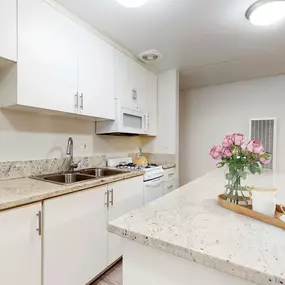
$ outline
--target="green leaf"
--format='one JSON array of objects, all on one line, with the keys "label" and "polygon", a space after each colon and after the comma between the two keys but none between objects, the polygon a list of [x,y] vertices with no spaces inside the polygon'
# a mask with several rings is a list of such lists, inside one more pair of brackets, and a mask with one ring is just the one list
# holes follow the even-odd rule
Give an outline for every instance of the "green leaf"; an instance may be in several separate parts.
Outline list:
[{"label": "green leaf", "polygon": [[247,178],[247,173],[245,171],[241,171],[240,170],[239,175],[243,180],[246,180]]},{"label": "green leaf", "polygon": [[264,159],[269,159],[273,156],[271,154],[266,152],[267,153],[265,153],[260,156],[266,158]]},{"label": "green leaf", "polygon": [[226,179],[229,180],[233,180],[234,176],[232,173],[227,173],[226,175]]},{"label": "green leaf", "polygon": [[225,164],[225,162],[220,162],[216,164],[217,169],[218,168],[222,168]]}]

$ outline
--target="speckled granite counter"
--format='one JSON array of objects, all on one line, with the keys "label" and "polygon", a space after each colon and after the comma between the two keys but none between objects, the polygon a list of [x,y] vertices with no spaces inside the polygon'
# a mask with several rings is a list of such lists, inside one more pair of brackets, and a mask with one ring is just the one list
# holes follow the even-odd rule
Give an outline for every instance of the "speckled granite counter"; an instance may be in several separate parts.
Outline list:
[{"label": "speckled granite counter", "polygon": [[[217,195],[223,191],[223,171],[214,171],[186,185],[138,210],[132,212],[114,221],[109,224],[109,231],[124,237],[163,251],[241,278],[259,284],[285,284],[285,231],[281,229],[235,213],[220,207],[217,202]],[[285,203],[285,175],[265,174],[261,176],[252,177],[249,185],[269,187],[269,186],[278,186],[278,201]]]},{"label": "speckled granite counter", "polygon": [[141,171],[132,171],[121,174],[100,179],[96,179],[83,181],[68,185],[63,186],[47,182],[44,182],[27,178],[23,178],[10,180],[0,181],[0,210],[3,210],[31,203],[66,194],[110,183],[126,179],[137,176],[143,175],[145,173]]}]

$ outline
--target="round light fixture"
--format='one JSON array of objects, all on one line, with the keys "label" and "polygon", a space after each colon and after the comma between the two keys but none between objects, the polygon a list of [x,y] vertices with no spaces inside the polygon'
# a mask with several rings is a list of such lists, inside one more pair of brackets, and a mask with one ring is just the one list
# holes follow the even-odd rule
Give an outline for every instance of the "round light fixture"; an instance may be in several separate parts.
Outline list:
[{"label": "round light fixture", "polygon": [[279,21],[283,18],[285,17],[285,0],[262,0],[256,2],[252,5],[250,6],[246,12],[246,17],[253,25],[260,26],[264,26],[273,24]]},{"label": "round light fixture", "polygon": [[146,4],[147,2],[147,0],[115,0],[119,3],[124,6],[128,8],[137,8],[142,6]]},{"label": "round light fixture", "polygon": [[159,51],[152,49],[154,50],[151,50],[145,51],[137,55],[138,58],[143,62],[148,63],[156,61],[162,58],[162,54],[158,52]]}]

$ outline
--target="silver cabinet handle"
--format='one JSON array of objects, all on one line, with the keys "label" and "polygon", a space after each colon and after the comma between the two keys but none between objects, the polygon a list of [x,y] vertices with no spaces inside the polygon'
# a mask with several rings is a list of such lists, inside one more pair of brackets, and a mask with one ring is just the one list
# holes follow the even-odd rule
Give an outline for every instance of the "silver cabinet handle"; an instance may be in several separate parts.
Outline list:
[{"label": "silver cabinet handle", "polygon": [[42,233],[42,213],[40,210],[37,214],[38,220],[38,226],[37,231],[39,236],[40,235],[41,237]]},{"label": "silver cabinet handle", "polygon": [[132,97],[135,101],[137,98],[137,89],[133,88],[132,91]]},{"label": "silver cabinet handle", "polygon": [[83,99],[84,94],[82,92],[80,96],[81,102],[80,108],[83,110],[84,104],[84,97]]},{"label": "silver cabinet handle", "polygon": [[175,173],[172,173],[168,174],[168,177],[171,177],[175,175]]},{"label": "silver cabinet handle", "polygon": [[105,205],[106,205],[108,209],[109,205],[109,193],[108,189],[105,193],[106,199]]},{"label": "silver cabinet handle", "polygon": [[113,207],[114,203],[114,189],[112,187],[111,191],[110,189],[111,197],[110,203]]},{"label": "silver cabinet handle", "polygon": [[175,186],[173,185],[171,185],[167,187],[167,189],[171,189]]},{"label": "silver cabinet handle", "polygon": [[79,103],[78,92],[75,94],[75,107],[78,108]]}]

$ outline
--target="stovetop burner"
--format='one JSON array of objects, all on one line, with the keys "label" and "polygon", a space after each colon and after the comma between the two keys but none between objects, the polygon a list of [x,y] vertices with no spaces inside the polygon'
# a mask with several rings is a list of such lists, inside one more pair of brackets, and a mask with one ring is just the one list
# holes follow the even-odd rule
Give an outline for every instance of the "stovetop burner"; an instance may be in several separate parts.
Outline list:
[{"label": "stovetop burner", "polygon": [[153,163],[148,164],[147,166],[139,165],[132,163],[129,163],[125,164],[120,164],[116,166],[117,168],[126,169],[149,169],[154,167],[158,167],[158,165]]}]

